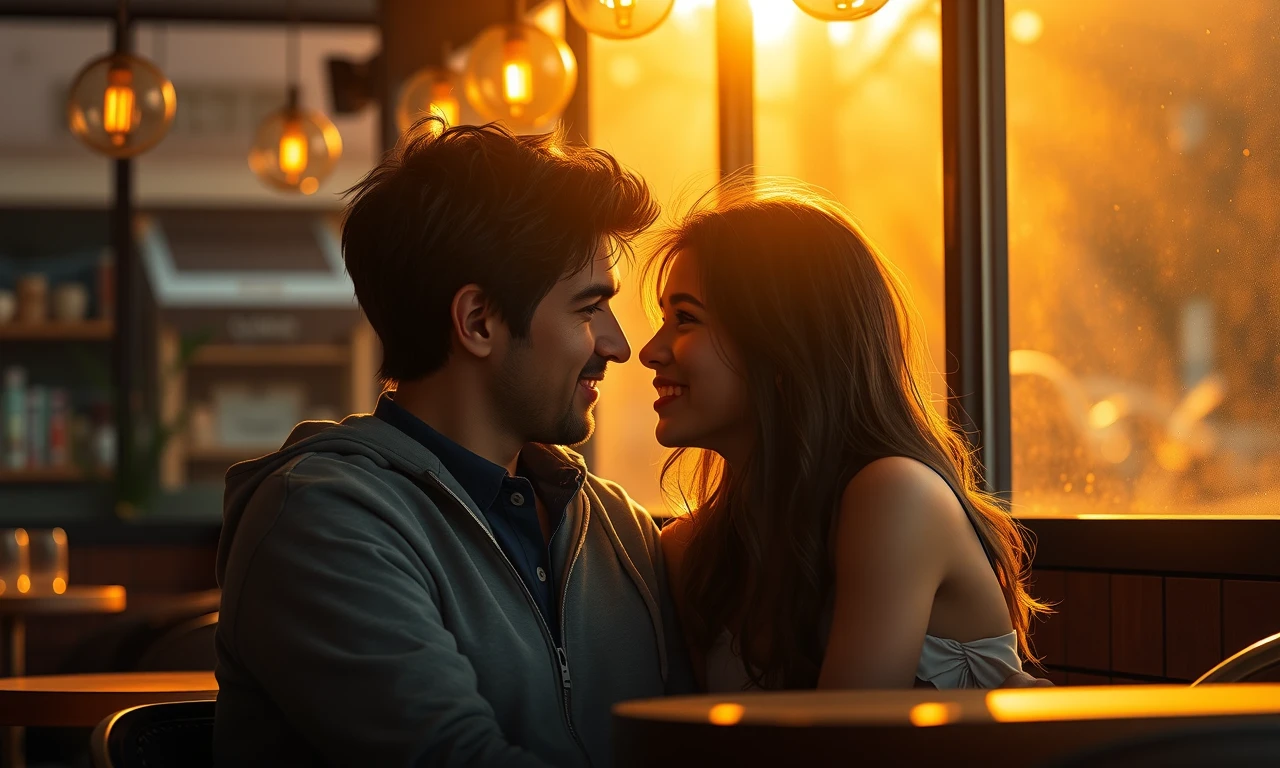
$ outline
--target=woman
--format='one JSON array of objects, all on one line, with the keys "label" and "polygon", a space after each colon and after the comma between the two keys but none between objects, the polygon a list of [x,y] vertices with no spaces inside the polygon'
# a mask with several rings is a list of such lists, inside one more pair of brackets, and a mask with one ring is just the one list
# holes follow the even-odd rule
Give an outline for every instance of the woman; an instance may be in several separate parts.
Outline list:
[{"label": "woman", "polygon": [[[1030,656],[1026,638],[1030,614],[1044,609],[1025,590],[1027,552],[1017,525],[998,503],[979,489],[967,445],[933,409],[909,306],[897,277],[841,208],[813,192],[777,183],[751,185],[739,181],[712,192],[661,238],[645,272],[658,297],[663,324],[641,352],[641,361],[656,372],[658,441],[676,450],[663,468],[664,487],[678,487],[689,514],[668,524],[662,536],[675,598],[702,683],[710,691],[794,688],[996,687],[1021,675],[1020,654]],[[679,481],[681,459],[695,458],[691,484]]]}]

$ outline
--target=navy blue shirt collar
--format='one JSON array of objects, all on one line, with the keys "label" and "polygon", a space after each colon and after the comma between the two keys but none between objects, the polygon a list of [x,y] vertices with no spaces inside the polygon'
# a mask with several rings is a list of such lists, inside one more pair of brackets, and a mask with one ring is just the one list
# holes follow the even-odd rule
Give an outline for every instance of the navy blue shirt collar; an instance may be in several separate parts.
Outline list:
[{"label": "navy blue shirt collar", "polygon": [[506,469],[468,450],[439,432],[395,402],[389,392],[380,398],[373,415],[390,424],[416,440],[434,454],[481,511],[488,510],[501,491],[503,482],[508,476]]}]

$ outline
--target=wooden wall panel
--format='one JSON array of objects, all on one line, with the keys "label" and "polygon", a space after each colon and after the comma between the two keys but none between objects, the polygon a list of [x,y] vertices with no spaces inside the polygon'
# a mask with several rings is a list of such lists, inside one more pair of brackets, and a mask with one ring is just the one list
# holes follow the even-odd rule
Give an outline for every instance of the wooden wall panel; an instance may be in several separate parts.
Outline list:
[{"label": "wooden wall panel", "polygon": [[1066,685],[1071,686],[1103,686],[1111,684],[1111,678],[1107,675],[1090,674],[1078,672],[1066,672]]},{"label": "wooden wall panel", "polygon": [[1228,656],[1267,636],[1280,632],[1280,582],[1224,580],[1222,596],[1223,604],[1223,653]]},{"label": "wooden wall panel", "polygon": [[1123,673],[1158,676],[1164,674],[1163,584],[1160,576],[1111,575],[1110,581],[1111,671]]},{"label": "wooden wall panel", "polygon": [[1068,618],[1065,624],[1065,654],[1068,666],[1082,669],[1110,670],[1110,578],[1108,574],[1094,573],[1070,572],[1066,576],[1066,592],[1064,604]]},{"label": "wooden wall panel", "polygon": [[1033,622],[1030,638],[1034,652],[1042,658],[1042,663],[1048,665],[1062,665],[1066,663],[1065,640],[1067,618],[1066,589],[1066,574],[1061,571],[1047,570],[1043,571],[1037,570],[1032,575],[1031,593],[1037,599],[1050,603],[1053,613],[1048,614]]},{"label": "wooden wall panel", "polygon": [[1165,634],[1166,664],[1165,673],[1168,677],[1192,682],[1223,659],[1221,580],[1197,578],[1167,577],[1165,581]]}]

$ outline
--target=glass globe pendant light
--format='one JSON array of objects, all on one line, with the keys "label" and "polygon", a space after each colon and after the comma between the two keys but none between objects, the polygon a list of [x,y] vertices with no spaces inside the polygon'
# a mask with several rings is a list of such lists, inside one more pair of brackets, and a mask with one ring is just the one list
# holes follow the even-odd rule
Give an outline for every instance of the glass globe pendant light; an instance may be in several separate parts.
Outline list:
[{"label": "glass globe pendant light", "polygon": [[794,0],[795,4],[806,13],[816,18],[828,21],[847,21],[860,19],[871,15],[887,4],[888,0]]},{"label": "glass globe pendant light", "polygon": [[417,121],[428,114],[434,114],[442,118],[450,126],[458,125],[460,120],[460,104],[454,92],[454,75],[447,67],[450,56],[447,44],[441,59],[447,65],[439,67],[427,67],[414,74],[401,88],[396,110],[396,121],[399,132],[403,134]]},{"label": "glass globe pendant light", "polygon": [[93,150],[115,158],[125,158],[137,155],[158,144],[168,132],[176,111],[176,93],[172,84],[158,67],[149,61],[127,51],[128,28],[127,0],[119,0],[115,50],[87,64],[77,75],[70,90],[67,103],[68,126],[75,137]]},{"label": "glass globe pendant light", "polygon": [[472,44],[465,76],[465,91],[469,103],[485,120],[501,120],[514,130],[532,129],[544,124],[562,111],[572,97],[577,83],[577,63],[572,51],[564,41],[524,21],[523,2],[518,2],[515,17],[511,23],[494,25],[481,32]]},{"label": "glass globe pendant light", "polygon": [[[295,9],[288,34],[287,67],[288,94],[285,106],[267,116],[258,127],[248,159],[251,170],[267,185],[282,191],[315,194],[322,182],[333,170],[342,153],[341,136],[332,122],[320,111],[304,109],[300,105],[298,78],[299,58],[298,44],[299,28]],[[290,7],[296,9],[296,2],[291,0]]]},{"label": "glass globe pendant light", "polygon": [[652,31],[666,19],[675,4],[675,0],[566,0],[566,6],[570,13],[585,30],[602,37],[620,39],[637,37]]}]

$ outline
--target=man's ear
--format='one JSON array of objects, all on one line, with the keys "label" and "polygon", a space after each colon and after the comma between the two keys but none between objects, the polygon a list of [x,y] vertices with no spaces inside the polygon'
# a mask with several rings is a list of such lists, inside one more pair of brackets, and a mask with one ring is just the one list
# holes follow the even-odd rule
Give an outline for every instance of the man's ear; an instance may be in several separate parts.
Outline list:
[{"label": "man's ear", "polygon": [[487,358],[494,352],[497,339],[498,326],[503,322],[481,288],[475,284],[468,284],[459,289],[453,299],[450,309],[450,318],[455,342],[468,352],[476,357]]}]

